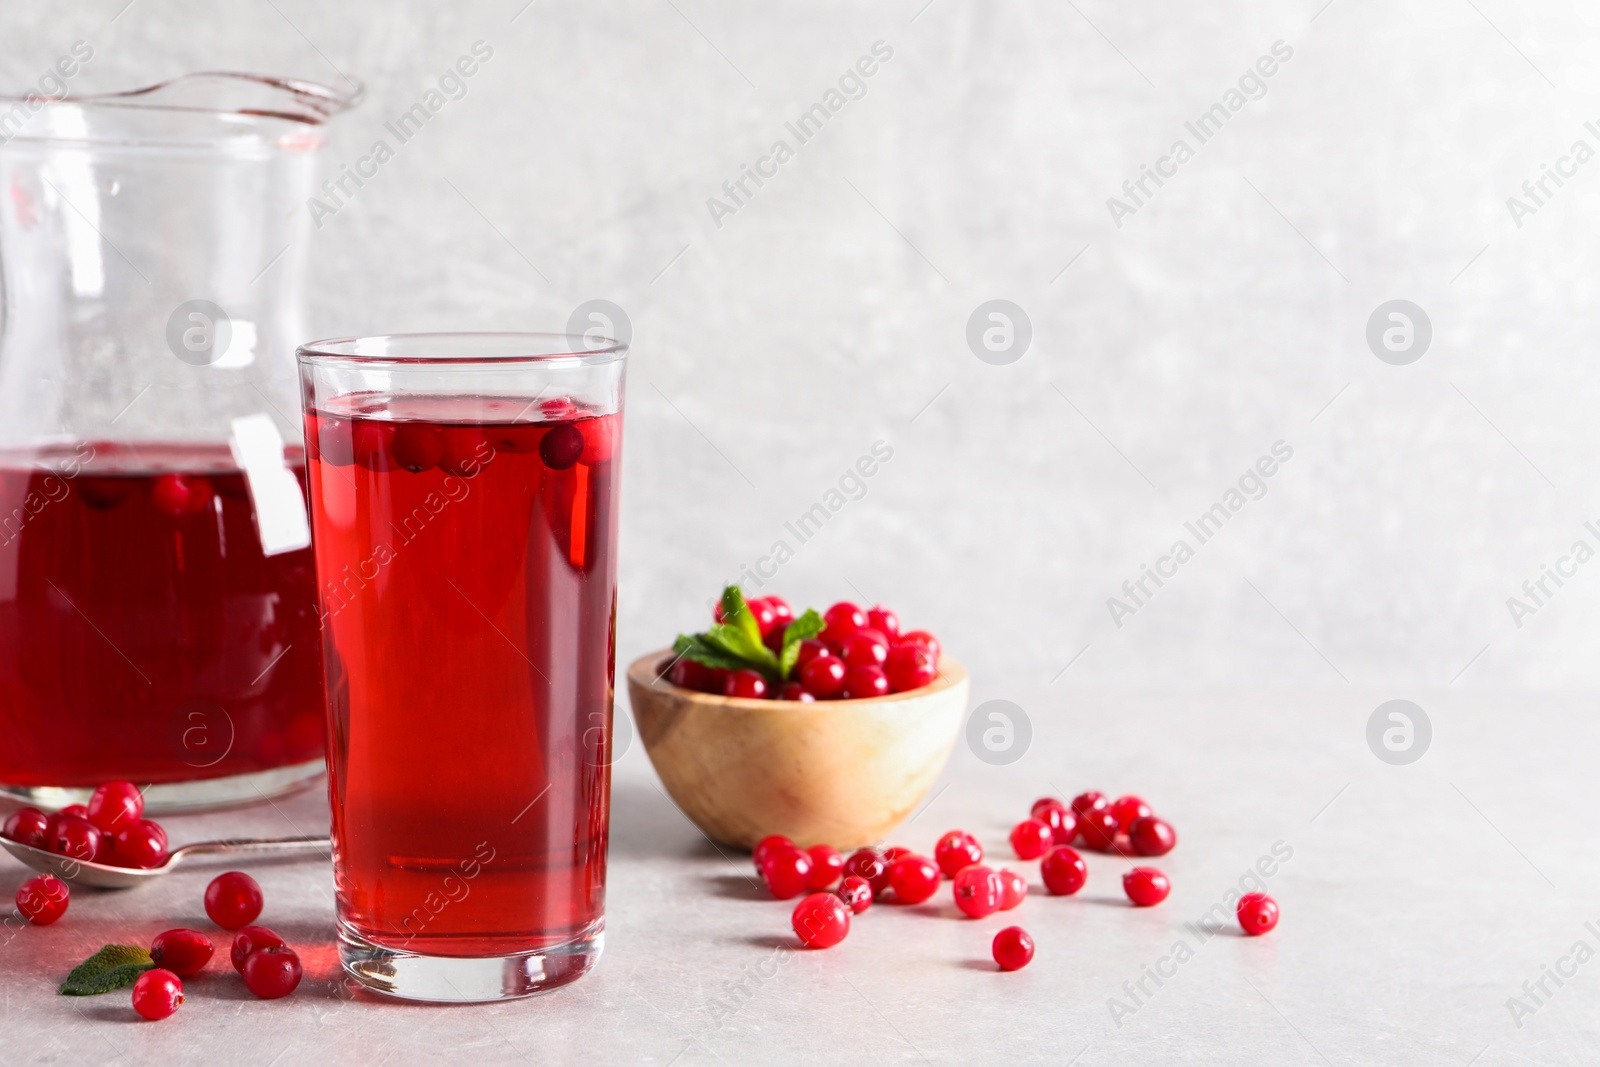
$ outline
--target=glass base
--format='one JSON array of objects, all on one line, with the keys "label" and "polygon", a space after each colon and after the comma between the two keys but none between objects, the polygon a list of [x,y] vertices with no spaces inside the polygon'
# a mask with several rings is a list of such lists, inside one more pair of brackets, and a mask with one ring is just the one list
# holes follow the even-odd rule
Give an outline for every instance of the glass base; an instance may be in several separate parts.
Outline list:
[{"label": "glass base", "polygon": [[[187,813],[239,806],[279,797],[306,787],[323,775],[325,762],[319,759],[265,771],[185,782],[150,785],[144,792],[146,813],[156,815]],[[25,787],[0,784],[0,796],[51,810],[57,810],[68,805],[86,803],[94,789],[87,787]]]},{"label": "glass base", "polygon": [[500,957],[467,958],[430,956],[379,946],[367,940],[341,919],[338,923],[338,939],[342,968],[366,989],[400,999],[444,1003],[475,1003],[515,999],[540,994],[574,981],[594,966],[603,948],[603,919],[596,920],[583,935],[554,947]]}]

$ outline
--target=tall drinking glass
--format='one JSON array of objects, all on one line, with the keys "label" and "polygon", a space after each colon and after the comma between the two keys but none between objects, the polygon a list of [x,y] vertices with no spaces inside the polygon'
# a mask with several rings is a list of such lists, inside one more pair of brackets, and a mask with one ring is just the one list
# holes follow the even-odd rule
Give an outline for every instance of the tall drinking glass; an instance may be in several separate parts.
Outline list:
[{"label": "tall drinking glass", "polygon": [[601,949],[608,833],[616,582],[617,495],[626,346],[573,336],[528,334],[432,334],[318,342],[299,349],[310,494],[327,680],[329,776],[341,959],[346,970],[368,988],[401,997],[435,1001],[485,1001],[529,995],[573,980],[593,965]]}]

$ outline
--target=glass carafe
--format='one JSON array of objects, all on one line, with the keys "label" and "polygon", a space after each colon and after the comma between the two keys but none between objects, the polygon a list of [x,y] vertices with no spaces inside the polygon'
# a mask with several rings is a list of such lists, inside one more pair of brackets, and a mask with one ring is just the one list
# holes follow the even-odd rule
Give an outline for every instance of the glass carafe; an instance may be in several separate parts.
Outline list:
[{"label": "glass carafe", "polygon": [[322,664],[295,363],[316,159],[329,119],[358,102],[361,92],[254,75],[204,73],[123,94],[0,100],[0,792],[50,806],[73,802],[107,779],[139,783],[152,810],[180,810],[259,800],[312,780],[323,767]]}]

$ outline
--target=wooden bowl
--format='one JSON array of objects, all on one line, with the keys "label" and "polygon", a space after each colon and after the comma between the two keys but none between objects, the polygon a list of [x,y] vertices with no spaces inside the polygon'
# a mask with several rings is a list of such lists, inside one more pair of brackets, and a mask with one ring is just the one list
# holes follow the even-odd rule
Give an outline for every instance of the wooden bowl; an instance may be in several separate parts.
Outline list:
[{"label": "wooden bowl", "polygon": [[626,672],[633,713],[647,752],[670,797],[700,829],[717,843],[748,850],[769,833],[786,835],[802,847],[825,843],[846,851],[879,842],[917,807],[940,774],[963,727],[970,685],[966,668],[943,656],[940,677],[923,689],[877,698],[806,703],[726,697],[678,688],[657,674],[673,655],[664,649],[636,659]]}]

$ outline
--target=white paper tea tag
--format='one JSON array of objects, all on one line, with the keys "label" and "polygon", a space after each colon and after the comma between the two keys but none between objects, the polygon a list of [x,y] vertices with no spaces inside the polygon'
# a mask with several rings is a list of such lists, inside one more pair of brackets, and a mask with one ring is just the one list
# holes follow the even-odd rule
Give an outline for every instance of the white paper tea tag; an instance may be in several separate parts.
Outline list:
[{"label": "white paper tea tag", "polygon": [[305,500],[299,483],[285,461],[283,440],[269,414],[260,413],[233,419],[230,445],[235,461],[244,472],[254,507],[256,524],[264,555],[271,556],[310,547],[311,537]]}]

